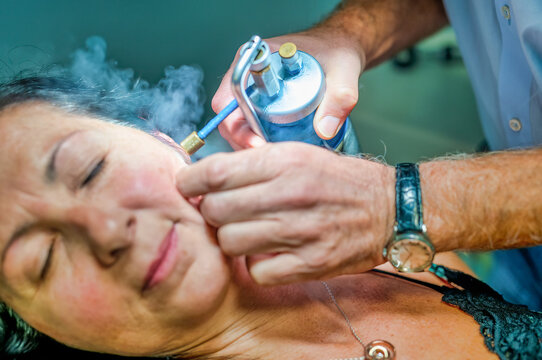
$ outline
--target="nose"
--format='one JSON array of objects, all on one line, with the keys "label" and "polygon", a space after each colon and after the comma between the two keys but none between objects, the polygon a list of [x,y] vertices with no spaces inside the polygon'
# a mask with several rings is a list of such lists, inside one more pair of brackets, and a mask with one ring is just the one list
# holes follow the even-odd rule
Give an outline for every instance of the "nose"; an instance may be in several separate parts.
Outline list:
[{"label": "nose", "polygon": [[134,242],[136,226],[136,219],[135,214],[118,209],[111,211],[101,208],[88,206],[71,209],[68,216],[71,224],[82,230],[84,236],[88,243],[91,250],[101,264],[105,266],[112,266]]}]

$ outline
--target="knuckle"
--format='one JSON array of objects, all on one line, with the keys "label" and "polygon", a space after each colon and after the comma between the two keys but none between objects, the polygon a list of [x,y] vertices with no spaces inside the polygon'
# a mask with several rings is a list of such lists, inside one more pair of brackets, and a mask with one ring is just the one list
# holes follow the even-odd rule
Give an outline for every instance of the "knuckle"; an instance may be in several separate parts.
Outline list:
[{"label": "knuckle", "polygon": [[267,159],[274,159],[272,160],[283,158],[284,156],[285,151],[287,151],[288,147],[288,143],[278,142],[280,143],[272,143],[268,144],[268,149],[266,149],[267,155]]},{"label": "knuckle", "polygon": [[233,98],[230,84],[231,78],[231,68],[225,74],[219,86],[211,101],[211,106],[213,110],[218,114]]},{"label": "knuckle", "polygon": [[305,144],[296,142],[286,142],[281,144],[275,148],[275,160],[279,161],[283,164],[288,168],[297,168],[303,166],[305,166],[312,155],[311,151],[311,147]]},{"label": "knuckle", "polygon": [[311,257],[307,260],[307,264],[310,269],[314,271],[315,270],[320,270],[326,268],[328,264],[328,254],[325,253],[320,251],[316,251],[318,252],[313,253]]},{"label": "knuckle", "polygon": [[217,231],[217,237],[219,245],[223,252],[228,255],[232,256],[236,256],[241,255],[240,251],[236,246],[237,242],[235,238],[231,234],[230,227],[226,225],[221,227]]},{"label": "knuckle", "polygon": [[322,241],[314,246],[307,260],[307,264],[313,271],[330,270],[336,267],[338,258],[336,255],[337,246],[336,242],[332,241]]},{"label": "knuckle", "polygon": [[212,108],[215,113],[219,113],[222,109],[223,108],[222,104],[223,104],[222,98],[219,94],[220,90],[221,91],[220,87],[216,94],[213,98],[211,102],[211,106]]},{"label": "knuckle", "polygon": [[216,197],[212,195],[206,195],[200,204],[200,210],[202,215],[207,222],[211,225],[217,227],[223,224],[224,215],[226,210],[223,202],[216,199]]},{"label": "knuckle", "polygon": [[220,155],[216,155],[215,158],[209,161],[205,169],[205,175],[209,185],[210,189],[217,189],[222,187],[226,183],[228,176],[228,168]]},{"label": "knuckle", "polygon": [[302,186],[303,184],[299,186],[298,185],[297,189],[291,189],[293,190],[289,195],[289,201],[292,206],[301,208],[308,207],[316,203],[315,197],[314,199],[313,194],[309,189],[310,186],[306,185],[307,186]]},{"label": "knuckle", "polygon": [[281,171],[284,169],[288,168],[288,162],[290,158],[288,148],[285,143],[268,143],[259,149],[260,151],[265,153],[265,155],[259,158],[260,164],[263,168],[271,169],[275,169]]},{"label": "knuckle", "polygon": [[318,201],[317,196],[319,189],[317,183],[311,179],[304,179],[303,181],[299,181],[294,183],[288,188],[286,188],[286,196],[289,203],[294,207],[309,207],[315,205]]},{"label": "knuckle", "polygon": [[218,127],[218,130],[220,134],[225,140],[230,141],[230,132],[228,128],[223,124],[225,123],[221,123]]},{"label": "knuckle", "polygon": [[335,88],[331,94],[333,103],[341,104],[342,107],[350,110],[357,104],[358,100],[358,93],[357,89],[352,88],[343,86],[341,87]]},{"label": "knuckle", "polygon": [[231,137],[234,143],[240,147],[242,149],[248,148],[251,147],[247,144],[246,133],[247,132],[239,131],[235,131],[231,132]]}]

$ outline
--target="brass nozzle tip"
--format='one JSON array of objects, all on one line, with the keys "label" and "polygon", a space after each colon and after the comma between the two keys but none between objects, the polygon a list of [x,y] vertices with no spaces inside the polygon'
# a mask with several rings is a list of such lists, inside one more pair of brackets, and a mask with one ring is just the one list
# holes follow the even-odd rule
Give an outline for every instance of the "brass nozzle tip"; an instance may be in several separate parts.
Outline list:
[{"label": "brass nozzle tip", "polygon": [[279,55],[283,58],[288,59],[292,57],[296,54],[297,50],[297,48],[295,44],[291,42],[286,42],[281,45],[279,49]]},{"label": "brass nozzle tip", "polygon": [[200,138],[197,134],[198,133],[194,131],[181,142],[180,145],[189,155],[192,155],[198,150],[205,144],[205,141]]}]

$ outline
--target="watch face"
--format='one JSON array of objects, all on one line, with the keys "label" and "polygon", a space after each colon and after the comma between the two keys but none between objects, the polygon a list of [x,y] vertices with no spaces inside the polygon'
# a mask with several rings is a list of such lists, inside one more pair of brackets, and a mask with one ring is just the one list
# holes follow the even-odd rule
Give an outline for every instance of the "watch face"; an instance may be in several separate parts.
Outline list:
[{"label": "watch face", "polygon": [[409,232],[399,235],[388,245],[386,257],[398,271],[405,272],[419,272],[423,271],[431,265],[434,255],[434,249],[429,239],[420,233],[407,233]]}]

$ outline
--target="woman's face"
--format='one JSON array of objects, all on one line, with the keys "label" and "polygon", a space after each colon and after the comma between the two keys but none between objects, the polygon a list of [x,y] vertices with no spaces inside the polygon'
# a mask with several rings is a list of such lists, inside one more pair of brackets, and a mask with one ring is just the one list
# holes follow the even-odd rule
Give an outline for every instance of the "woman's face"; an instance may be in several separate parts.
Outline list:
[{"label": "woman's face", "polygon": [[24,103],[6,109],[0,113],[0,297],[35,328],[66,344],[88,350],[133,355],[158,355],[194,340],[191,335],[221,304],[229,282],[229,274],[225,259],[216,244],[213,231],[207,227],[198,211],[176,191],[175,174],[187,164],[179,153],[144,132],[80,115],[69,114],[45,103]]}]

